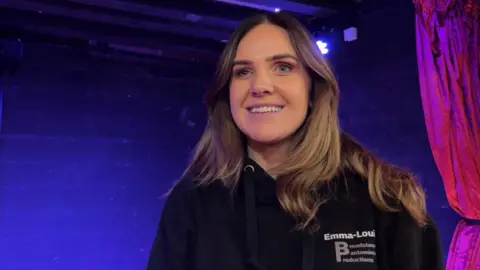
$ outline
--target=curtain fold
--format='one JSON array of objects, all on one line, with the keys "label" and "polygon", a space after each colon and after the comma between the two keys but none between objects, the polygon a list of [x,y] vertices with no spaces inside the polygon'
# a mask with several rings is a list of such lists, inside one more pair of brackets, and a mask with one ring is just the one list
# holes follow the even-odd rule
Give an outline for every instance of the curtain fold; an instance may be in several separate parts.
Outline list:
[{"label": "curtain fold", "polygon": [[[479,28],[480,0],[413,0],[416,8],[416,32],[417,54],[421,95],[428,136],[432,152],[443,181],[449,204],[459,214],[467,220],[480,220],[480,70],[480,45]],[[468,223],[463,219],[458,224],[451,243],[447,265],[447,269],[456,270],[480,270],[480,225]]]},{"label": "curtain fold", "polygon": [[450,249],[446,269],[451,270],[476,270],[480,269],[480,224],[469,224],[465,221],[461,220],[457,226],[450,244]]},{"label": "curtain fold", "polygon": [[471,219],[480,219],[480,112],[479,43],[479,7],[474,0],[416,0],[417,14],[416,21],[417,43],[417,53],[420,85],[425,119],[430,143],[434,158],[443,180],[450,206],[462,216]]}]

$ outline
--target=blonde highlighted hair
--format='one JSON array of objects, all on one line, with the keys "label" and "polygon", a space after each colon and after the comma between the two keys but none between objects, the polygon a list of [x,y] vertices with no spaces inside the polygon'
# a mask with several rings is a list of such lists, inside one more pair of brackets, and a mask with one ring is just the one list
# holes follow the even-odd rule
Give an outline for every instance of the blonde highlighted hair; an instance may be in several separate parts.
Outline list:
[{"label": "blonde highlighted hair", "polygon": [[341,172],[348,169],[367,181],[370,198],[379,209],[391,212],[406,210],[419,225],[426,225],[426,216],[425,195],[413,174],[408,171],[385,162],[363,147],[350,136],[340,129],[338,117],[339,95],[338,84],[330,67],[319,51],[305,27],[293,17],[281,12],[252,17],[243,22],[231,36],[220,58],[212,87],[206,91],[205,100],[208,111],[208,121],[204,132],[195,149],[192,161],[185,171],[186,175],[193,175],[199,186],[208,185],[215,181],[220,181],[233,190],[239,180],[242,171],[245,152],[245,137],[236,126],[230,113],[228,91],[232,66],[238,44],[246,33],[259,24],[268,23],[278,26],[286,30],[300,59],[307,68],[312,79],[311,111],[304,124],[294,136],[295,147],[288,159],[280,166],[269,171],[278,176],[277,195],[283,209],[298,220],[298,229],[302,230],[308,228],[315,227],[317,210],[327,199],[316,193],[318,187],[330,181]]}]

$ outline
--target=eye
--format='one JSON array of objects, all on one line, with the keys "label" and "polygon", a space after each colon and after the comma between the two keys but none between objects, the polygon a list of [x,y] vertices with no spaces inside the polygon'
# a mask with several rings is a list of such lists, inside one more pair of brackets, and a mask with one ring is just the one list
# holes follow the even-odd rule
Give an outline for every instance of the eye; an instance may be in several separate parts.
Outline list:
[{"label": "eye", "polygon": [[293,70],[293,65],[288,63],[282,62],[281,62],[277,64],[275,68],[277,71],[281,73],[290,72]]},{"label": "eye", "polygon": [[241,78],[246,77],[251,74],[251,70],[244,68],[240,68],[242,69],[235,70],[233,73],[234,77]]}]

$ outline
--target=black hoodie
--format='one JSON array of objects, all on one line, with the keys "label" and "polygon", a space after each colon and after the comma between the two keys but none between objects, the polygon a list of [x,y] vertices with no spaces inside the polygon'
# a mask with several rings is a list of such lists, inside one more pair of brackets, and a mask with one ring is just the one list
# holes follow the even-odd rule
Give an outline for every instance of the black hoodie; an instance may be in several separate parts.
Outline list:
[{"label": "black hoodie", "polygon": [[366,182],[352,174],[336,178],[323,190],[325,195],[332,194],[331,199],[320,208],[317,216],[320,223],[320,229],[313,234],[293,230],[296,223],[294,219],[281,208],[276,195],[276,182],[252,160],[247,160],[244,167],[244,172],[232,198],[229,191],[220,181],[205,187],[198,187],[189,179],[184,179],[174,188],[165,204],[157,234],[151,252],[147,270],[304,270],[375,270],[437,270],[444,269],[438,230],[431,220],[426,228],[419,228],[406,212],[390,213],[378,210],[370,200]]}]

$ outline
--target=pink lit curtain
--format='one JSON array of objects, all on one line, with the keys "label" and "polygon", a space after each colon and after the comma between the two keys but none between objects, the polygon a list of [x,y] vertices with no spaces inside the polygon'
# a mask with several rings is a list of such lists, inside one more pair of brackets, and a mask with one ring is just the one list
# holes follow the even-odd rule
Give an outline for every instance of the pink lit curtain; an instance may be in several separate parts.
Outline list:
[{"label": "pink lit curtain", "polygon": [[413,0],[416,7],[416,20],[417,52],[420,86],[424,113],[429,140],[434,158],[443,180],[448,200],[452,208],[464,218],[457,226],[451,243],[447,265],[448,270],[480,270],[480,97],[479,52],[480,48],[479,23],[480,0]]}]

